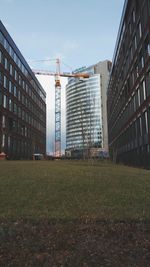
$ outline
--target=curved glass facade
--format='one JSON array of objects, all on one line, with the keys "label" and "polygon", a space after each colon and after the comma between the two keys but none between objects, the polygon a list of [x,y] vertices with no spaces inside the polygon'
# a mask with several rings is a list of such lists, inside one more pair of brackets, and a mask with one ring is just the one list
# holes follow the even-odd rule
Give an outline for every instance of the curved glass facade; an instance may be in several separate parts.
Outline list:
[{"label": "curved glass facade", "polygon": [[[90,78],[86,80],[74,78],[69,79],[69,81],[66,87],[66,146],[67,149],[71,149],[93,147],[103,147],[102,125],[101,102],[100,78],[100,74],[93,74]],[[91,69],[85,69],[89,71]]]}]

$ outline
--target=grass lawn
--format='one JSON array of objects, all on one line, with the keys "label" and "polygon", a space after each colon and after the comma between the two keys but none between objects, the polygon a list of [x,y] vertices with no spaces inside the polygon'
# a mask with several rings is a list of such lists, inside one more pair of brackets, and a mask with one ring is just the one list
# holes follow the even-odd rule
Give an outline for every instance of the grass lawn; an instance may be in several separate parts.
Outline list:
[{"label": "grass lawn", "polygon": [[118,220],[131,219],[150,219],[150,171],[122,166],[115,165],[106,162],[102,163],[96,163],[93,165],[87,162],[57,161],[7,161],[5,162],[0,162],[0,218],[15,220],[18,218],[24,218],[37,219],[42,218],[58,220],[72,220],[86,217],[103,220],[104,219]]},{"label": "grass lawn", "polygon": [[[147,255],[147,250],[150,249],[150,243],[147,239],[150,235],[149,227],[150,213],[150,171],[121,165],[114,165],[108,162],[65,161],[0,161],[0,257],[0,266],[49,266],[118,266],[146,266],[150,259]],[[142,251],[144,246],[144,256],[139,253],[140,249],[140,243]],[[123,244],[126,239],[125,252]],[[102,265],[98,265],[101,260]],[[113,257],[116,252],[116,258]],[[10,256],[8,259],[8,251]]]}]

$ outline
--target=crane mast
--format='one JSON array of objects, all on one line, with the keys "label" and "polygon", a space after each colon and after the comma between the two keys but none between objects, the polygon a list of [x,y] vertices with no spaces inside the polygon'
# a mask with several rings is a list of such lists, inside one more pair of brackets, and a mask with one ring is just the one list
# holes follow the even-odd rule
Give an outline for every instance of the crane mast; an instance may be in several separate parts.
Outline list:
[{"label": "crane mast", "polygon": [[61,73],[60,70],[60,60],[58,59],[56,59],[56,72],[43,71],[39,70],[35,70],[33,69],[34,74],[41,75],[46,75],[55,76],[55,157],[60,157],[61,155],[61,89],[60,76],[62,77],[66,77],[85,78],[89,78],[89,74],[85,73]]},{"label": "crane mast", "polygon": [[56,67],[55,84],[55,157],[60,157],[61,155],[61,89],[60,76],[60,62],[58,58],[56,61]]}]

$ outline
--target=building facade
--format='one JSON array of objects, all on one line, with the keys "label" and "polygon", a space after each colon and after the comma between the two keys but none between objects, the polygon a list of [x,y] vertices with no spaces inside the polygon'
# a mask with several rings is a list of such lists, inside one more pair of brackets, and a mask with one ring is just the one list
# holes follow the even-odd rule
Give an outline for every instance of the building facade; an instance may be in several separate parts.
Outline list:
[{"label": "building facade", "polygon": [[126,0],[124,6],[114,55],[108,90],[108,100],[107,104],[108,108],[108,122],[109,144],[110,154],[113,160],[117,162],[120,161],[128,164],[141,166],[150,167],[150,1],[148,0]]},{"label": "building facade", "polygon": [[104,61],[94,65],[87,68],[85,67],[76,71],[76,73],[81,72],[89,73],[90,77],[87,79],[70,78],[68,83],[66,87],[66,147],[67,151],[73,151],[77,154],[85,150],[89,149],[94,157],[102,150],[108,151],[107,119],[106,98],[106,90],[108,83],[110,65],[110,61]]},{"label": "building facade", "polygon": [[0,153],[3,152],[11,159],[31,159],[34,153],[45,154],[46,152],[46,94],[42,87],[38,81],[17,47],[0,20]]}]

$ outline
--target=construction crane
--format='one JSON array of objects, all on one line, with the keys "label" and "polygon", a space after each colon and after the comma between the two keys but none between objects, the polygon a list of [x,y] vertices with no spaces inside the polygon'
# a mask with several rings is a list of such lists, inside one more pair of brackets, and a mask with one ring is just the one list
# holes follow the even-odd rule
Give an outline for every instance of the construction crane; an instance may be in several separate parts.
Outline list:
[{"label": "construction crane", "polygon": [[[72,73],[60,72],[60,59],[56,59],[56,72],[52,72],[48,71],[38,70],[32,69],[33,73],[37,75],[46,75],[55,76],[55,157],[61,157],[61,86],[60,77],[68,77],[81,78],[86,79],[84,78],[89,78],[89,74],[87,73]],[[40,60],[43,61],[45,60]]]}]

